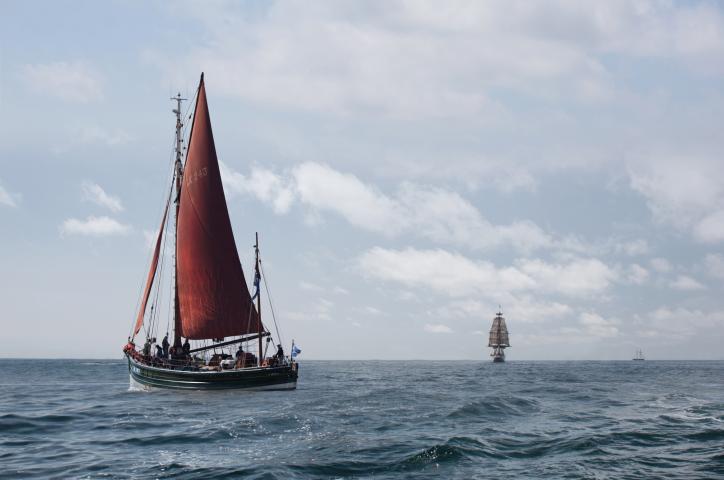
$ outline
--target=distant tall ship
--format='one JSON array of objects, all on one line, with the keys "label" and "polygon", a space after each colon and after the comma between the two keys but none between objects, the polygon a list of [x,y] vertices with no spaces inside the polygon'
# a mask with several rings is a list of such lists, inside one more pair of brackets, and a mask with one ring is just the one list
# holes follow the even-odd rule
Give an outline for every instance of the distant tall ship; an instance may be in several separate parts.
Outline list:
[{"label": "distant tall ship", "polygon": [[636,351],[633,360],[636,361],[644,361],[645,359],[642,350],[641,351],[640,349]]},{"label": "distant tall ship", "polygon": [[504,317],[502,315],[502,311],[499,311],[494,318],[490,332],[489,340],[489,344],[488,346],[493,348],[491,355],[493,358],[493,362],[500,363],[505,361],[505,354],[504,349],[510,347],[509,336]]}]

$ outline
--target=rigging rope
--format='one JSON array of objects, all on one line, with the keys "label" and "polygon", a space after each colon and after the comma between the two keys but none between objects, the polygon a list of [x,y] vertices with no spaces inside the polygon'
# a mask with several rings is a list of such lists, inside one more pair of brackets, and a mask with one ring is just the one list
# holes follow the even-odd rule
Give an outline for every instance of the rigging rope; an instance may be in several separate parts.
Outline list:
[{"label": "rigging rope", "polygon": [[259,259],[259,264],[264,282],[265,291],[266,291],[271,312],[277,334],[280,344],[284,344],[282,337],[281,337],[276,318],[269,286],[268,285],[266,273],[265,273],[261,259]]},{"label": "rigging rope", "polygon": [[[142,276],[139,286],[136,305],[134,312],[138,313],[140,308],[141,298],[141,291],[142,293],[146,282],[147,273]],[[175,135],[172,149],[172,153],[170,156],[170,165],[173,165],[174,160],[175,146]],[[129,333],[129,337],[135,337],[133,332],[135,324],[135,320],[136,316],[134,316]],[[153,255],[153,249],[149,249],[148,255],[146,264],[150,264],[150,260]],[[173,188],[173,183],[175,176],[175,168],[173,173],[171,181],[171,188]],[[162,211],[166,207],[162,207]],[[160,204],[165,206],[165,203]]]},{"label": "rigging rope", "polygon": [[[167,215],[166,221],[161,227],[161,231],[164,231],[162,247],[160,253],[161,257],[158,269],[155,296],[152,305],[153,310],[149,329],[153,337],[157,337],[158,322],[160,315],[158,312],[158,307],[162,298],[162,281],[166,263],[166,256],[165,254],[168,237],[167,226],[170,218]],[[170,202],[170,197],[173,190],[173,185],[169,192],[169,197],[166,202]]]}]

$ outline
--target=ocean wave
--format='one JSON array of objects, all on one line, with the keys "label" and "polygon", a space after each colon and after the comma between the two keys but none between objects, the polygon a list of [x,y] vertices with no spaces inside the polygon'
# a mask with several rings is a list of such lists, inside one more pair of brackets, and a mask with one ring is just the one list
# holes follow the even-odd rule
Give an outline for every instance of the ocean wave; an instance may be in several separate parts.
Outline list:
[{"label": "ocean wave", "polygon": [[66,425],[81,418],[79,415],[59,414],[47,414],[36,416],[26,416],[15,414],[5,414],[0,416],[0,431],[6,434],[15,433],[29,433],[33,434],[44,433],[48,433],[54,431],[62,431]]},{"label": "ocean wave", "polygon": [[519,397],[491,396],[484,399],[466,403],[464,406],[457,408],[448,414],[448,417],[457,419],[464,418],[498,418],[501,416],[530,414],[538,411],[540,407],[536,400]]}]

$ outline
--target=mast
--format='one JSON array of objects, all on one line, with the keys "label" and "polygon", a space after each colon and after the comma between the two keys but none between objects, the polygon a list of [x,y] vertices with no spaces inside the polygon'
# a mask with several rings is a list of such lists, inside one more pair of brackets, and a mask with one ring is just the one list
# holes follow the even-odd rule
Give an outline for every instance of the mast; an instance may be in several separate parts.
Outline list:
[{"label": "mast", "polygon": [[182,131],[183,125],[181,117],[181,102],[185,100],[180,93],[170,99],[177,102],[177,107],[171,111],[176,115],[176,140],[175,151],[176,155],[175,164],[176,189],[175,208],[175,216],[174,243],[175,247],[174,264],[174,336],[173,345],[178,346],[182,344],[178,334],[179,330],[180,314],[178,293],[177,266],[177,258],[178,254],[177,249],[178,218],[180,203],[180,198],[183,176],[182,154],[183,150],[182,143],[183,145]]},{"label": "mast", "polygon": [[[256,243],[255,244],[256,270],[255,275],[255,279],[258,283],[256,287],[257,289],[257,320],[258,318],[257,327],[258,327],[257,331],[261,334],[262,330],[261,313],[261,296],[260,287],[261,279],[260,281],[259,249],[258,232],[255,232]],[[262,362],[262,336],[259,334],[258,341],[258,365],[261,366]]]}]

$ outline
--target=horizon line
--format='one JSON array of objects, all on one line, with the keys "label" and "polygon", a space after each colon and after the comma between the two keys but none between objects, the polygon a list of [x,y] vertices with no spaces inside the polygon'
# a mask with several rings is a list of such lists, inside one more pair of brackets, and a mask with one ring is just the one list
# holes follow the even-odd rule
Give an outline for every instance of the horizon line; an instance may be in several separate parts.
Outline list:
[{"label": "horizon line", "polygon": [[[404,362],[408,361],[421,362],[478,362],[476,361],[493,363],[492,360],[476,358],[440,359],[420,358],[396,359],[374,358],[358,358],[346,359],[324,358],[306,358],[301,361],[316,361],[359,362],[365,361],[386,362]],[[0,360],[83,360],[124,361],[124,358],[106,357],[25,357],[4,356],[0,355]],[[607,362],[620,361],[625,362],[634,360],[630,358],[602,359],[584,359],[580,358],[576,359],[523,359],[506,359],[505,363],[526,361],[524,362],[555,362],[588,361]],[[724,358],[646,358],[645,361],[724,361]]]}]

